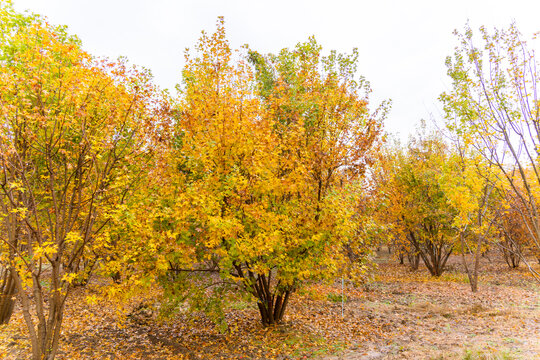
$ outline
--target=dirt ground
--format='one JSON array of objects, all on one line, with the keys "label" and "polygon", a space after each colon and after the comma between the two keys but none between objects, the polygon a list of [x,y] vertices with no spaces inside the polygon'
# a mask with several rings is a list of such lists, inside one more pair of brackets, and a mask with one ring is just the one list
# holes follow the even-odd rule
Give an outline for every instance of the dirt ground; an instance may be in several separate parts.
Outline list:
[{"label": "dirt ground", "polygon": [[[540,287],[524,269],[510,270],[494,253],[483,259],[479,293],[472,294],[458,257],[451,258],[448,271],[438,279],[432,278],[424,267],[413,273],[383,252],[377,257],[378,275],[372,281],[358,288],[345,283],[343,309],[341,299],[341,282],[332,285],[314,284],[294,295],[283,324],[274,328],[262,328],[258,322],[258,316],[254,303],[236,301],[227,312],[228,332],[219,332],[210,320],[201,314],[179,315],[170,320],[160,320],[148,300],[135,299],[129,311],[122,313],[104,300],[92,305],[85,300],[92,291],[92,287],[75,291],[67,307],[58,359],[322,359],[326,360],[383,359],[540,359]],[[24,323],[18,310],[9,325],[0,327],[0,359],[29,359],[29,345],[24,335]]]},{"label": "dirt ground", "polygon": [[360,299],[358,308],[350,310],[352,316],[366,316],[393,329],[387,338],[375,338],[368,342],[360,343],[340,356],[328,357],[328,359],[462,359],[473,355],[479,358],[526,359],[540,359],[540,305],[537,292],[523,290],[505,286],[493,286],[483,289],[483,294],[471,296],[467,285],[444,282],[431,284],[427,288],[425,283],[409,282],[411,283],[381,283],[377,291],[381,291],[376,295],[367,295],[364,301]]},{"label": "dirt ground", "polygon": [[425,268],[413,274],[386,256],[379,254],[380,269],[386,273],[364,289],[364,296],[346,305],[351,317],[367,317],[388,327],[384,336],[354,345],[339,355],[327,357],[325,359],[531,359],[540,359],[540,288],[524,269],[511,270],[498,259],[483,258],[479,293],[472,294],[459,257],[453,257],[449,263],[449,270],[439,279],[430,278]]}]

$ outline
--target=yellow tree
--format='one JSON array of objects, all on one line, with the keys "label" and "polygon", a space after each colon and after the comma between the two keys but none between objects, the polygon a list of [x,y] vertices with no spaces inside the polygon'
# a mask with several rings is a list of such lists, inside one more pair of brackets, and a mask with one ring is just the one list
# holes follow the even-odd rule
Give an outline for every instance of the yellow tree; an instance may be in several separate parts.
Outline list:
[{"label": "yellow tree", "polygon": [[406,155],[400,142],[394,139],[388,139],[377,156],[375,162],[370,170],[370,177],[369,181],[372,189],[370,196],[373,209],[372,219],[378,226],[386,236],[380,240],[385,241],[389,247],[393,245],[396,254],[401,264],[403,264],[406,256],[412,270],[417,270],[419,265],[420,255],[413,247],[408,239],[406,229],[402,226],[402,220],[399,215],[404,213],[402,195],[400,187],[396,182],[400,164],[405,163],[405,159]]},{"label": "yellow tree", "polygon": [[[14,310],[15,300],[16,286],[9,263],[8,252],[2,251],[0,254],[0,324],[8,323]],[[11,35],[17,32],[19,28],[26,25],[32,21],[32,17],[15,13],[9,3],[0,2],[0,40],[3,45]],[[11,231],[12,232],[20,227],[14,214],[3,218],[1,225],[2,233],[6,234]]]},{"label": "yellow tree", "polygon": [[[367,101],[357,93],[357,84],[347,77],[344,69],[330,70],[331,64],[338,65],[337,57],[323,61],[319,47],[313,41],[297,46],[301,53],[293,62],[298,62],[301,79],[296,83],[287,83],[284,67],[288,66],[286,57],[279,61],[255,64],[255,70],[244,53],[232,51],[225,37],[224,25],[221,19],[215,34],[202,36],[196,48],[196,57],[188,53],[183,74],[184,87],[175,114],[170,140],[170,165],[165,176],[175,198],[163,199],[159,233],[168,233],[175,244],[165,256],[166,280],[176,279],[182,282],[201,279],[218,291],[223,284],[236,287],[256,298],[263,325],[271,325],[281,321],[291,295],[306,279],[333,277],[343,262],[343,244],[352,238],[355,229],[353,219],[357,192],[352,185],[363,172],[368,156],[378,136],[381,120],[367,113]],[[258,65],[269,66],[276,81],[276,87],[260,82]],[[192,266],[186,266],[183,255],[190,252],[195,260]],[[188,293],[200,293],[201,286],[188,286]],[[221,281],[205,274],[219,272]],[[327,74],[319,72],[321,65],[327,66]]]},{"label": "yellow tree", "polygon": [[397,236],[401,235],[408,243],[409,249],[419,256],[433,276],[440,276],[445,269],[445,265],[450,255],[455,249],[455,242],[456,232],[452,225],[457,212],[448,202],[448,199],[441,185],[445,163],[449,161],[450,153],[446,144],[434,133],[430,134],[420,133],[409,142],[408,148],[390,152],[386,167],[385,182],[379,185],[385,205],[381,210],[384,214],[379,218],[387,223],[393,228]]},{"label": "yellow tree", "polygon": [[146,135],[141,129],[150,118],[149,100],[152,90],[146,73],[128,69],[124,64],[95,60],[81,49],[79,41],[66,33],[65,28],[52,26],[37,17],[28,17],[24,22],[18,21],[7,7],[2,13],[2,23],[13,23],[17,31],[4,32],[0,52],[0,112],[2,119],[0,126],[0,203],[6,232],[1,237],[2,255],[11,272],[31,341],[33,359],[53,359],[57,352],[65,303],[74,282],[87,275],[81,264],[88,256],[113,245],[107,229],[111,217],[129,192],[137,175],[138,163],[145,154]]},{"label": "yellow tree", "polygon": [[332,52],[326,57],[322,56],[322,47],[311,37],[307,42],[298,44],[294,50],[284,49],[277,55],[263,55],[250,50],[250,61],[256,69],[258,89],[267,113],[274,123],[274,134],[277,138],[278,163],[274,170],[274,176],[284,187],[280,190],[281,196],[275,201],[277,210],[282,212],[295,221],[291,235],[300,238],[291,255],[300,267],[294,271],[309,278],[332,277],[344,267],[343,255],[355,252],[351,258],[361,258],[366,252],[365,238],[358,238],[356,231],[356,221],[352,216],[361,194],[360,181],[378,148],[382,123],[389,106],[385,101],[371,114],[368,107],[370,88],[363,78],[357,76],[357,66],[358,54],[356,49],[349,55]]},{"label": "yellow tree", "polygon": [[524,256],[528,245],[530,243],[527,229],[530,225],[523,222],[520,215],[523,211],[521,203],[515,201],[515,198],[508,196],[509,189],[505,189],[501,187],[505,190],[501,196],[502,200],[499,206],[494,209],[495,217],[495,223],[499,230],[499,236],[493,240],[496,245],[500,250],[507,264],[510,268],[515,268],[519,267],[521,260]]},{"label": "yellow tree", "polygon": [[[303,168],[309,178],[305,179],[305,192],[296,192],[285,189],[284,205],[292,199],[305,210],[306,220],[297,226],[301,227],[312,222],[316,229],[334,232],[336,244],[344,240],[350,258],[360,258],[367,253],[367,237],[361,236],[340,240],[339,232],[332,228],[339,217],[328,216],[331,212],[325,212],[326,217],[322,217],[322,209],[339,207],[339,201],[347,202],[344,197],[354,186],[357,200],[362,196],[361,184],[367,166],[371,164],[379,149],[383,121],[390,106],[390,102],[384,102],[371,113],[368,106],[371,89],[365,79],[357,75],[358,52],[355,48],[351,54],[339,54],[332,50],[328,56],[322,56],[322,48],[312,37],[307,42],[298,44],[293,50],[284,49],[277,55],[271,54],[263,55],[250,50],[250,61],[256,68],[259,93],[269,114],[275,123],[275,132],[278,138],[280,163],[275,176],[284,178],[295,169]],[[363,207],[358,205],[357,210]]]},{"label": "yellow tree", "polygon": [[[439,179],[439,183],[447,198],[447,204],[457,211],[452,224],[459,234],[459,242],[462,261],[468,276],[472,292],[476,292],[478,288],[478,274],[480,263],[480,256],[489,237],[494,231],[493,216],[494,202],[501,200],[496,198],[496,190],[494,168],[475,152],[467,151],[459,139],[454,139],[455,148],[441,168],[442,175]],[[468,263],[465,255],[470,252],[474,253],[474,260],[472,264]]]}]

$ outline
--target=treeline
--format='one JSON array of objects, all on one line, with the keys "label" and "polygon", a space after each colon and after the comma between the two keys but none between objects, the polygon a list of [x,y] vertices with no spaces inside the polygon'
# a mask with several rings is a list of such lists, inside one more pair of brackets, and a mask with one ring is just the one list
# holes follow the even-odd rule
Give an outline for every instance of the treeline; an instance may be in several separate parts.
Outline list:
[{"label": "treeline", "polygon": [[[473,292],[477,291],[480,257],[491,248],[498,248],[510,268],[525,264],[534,278],[540,282],[540,274],[536,262],[540,262],[539,194],[540,182],[538,163],[540,136],[540,104],[537,86],[539,82],[536,58],[513,24],[506,30],[490,33],[484,28],[480,29],[481,38],[477,39],[470,28],[466,28],[463,34],[456,34],[460,42],[453,57],[447,58],[446,63],[453,90],[441,94],[440,99],[445,111],[444,128],[429,132],[424,124],[406,146],[393,142],[387,143],[373,169],[371,199],[377,225],[391,233],[385,240],[394,247],[401,262],[407,257],[413,270],[418,268],[420,258],[433,276],[439,276],[445,269],[446,262],[452,253],[460,254]],[[466,254],[474,254],[472,261],[466,259]],[[480,40],[482,47],[476,45]]]},{"label": "treeline", "polygon": [[[150,73],[127,63],[96,58],[84,51],[79,40],[62,27],[54,26],[39,16],[15,13],[9,4],[2,3],[0,10],[0,170],[2,233],[0,240],[0,321],[9,322],[17,298],[27,327],[34,359],[53,359],[57,353],[66,301],[73,287],[86,285],[93,274],[99,276],[108,295],[126,299],[151,287],[162,288],[161,311],[174,313],[186,301],[222,326],[224,306],[230,294],[255,298],[264,327],[281,322],[292,294],[305,283],[344,276],[354,281],[365,274],[372,242],[385,240],[417,267],[421,258],[433,275],[440,275],[451,252],[479,254],[493,243],[504,248],[515,262],[540,249],[536,203],[539,180],[537,171],[538,109],[533,62],[514,27],[492,37],[486,33],[488,59],[483,62],[481,52],[472,46],[472,35],[467,30],[462,46],[448,65],[454,91],[441,96],[447,112],[448,142],[439,135],[419,134],[406,148],[384,140],[383,122],[391,105],[386,101],[374,109],[369,103],[370,85],[357,74],[358,53],[322,55],[322,48],[313,38],[276,54],[262,54],[250,48],[230,49],[222,18],[213,34],[205,34],[187,55],[178,94],[173,96],[154,85]],[[467,267],[475,292],[479,261]],[[501,72],[484,76],[482,72],[492,61]],[[493,48],[509,51],[507,57],[490,56]],[[516,72],[503,70],[503,62]]]}]

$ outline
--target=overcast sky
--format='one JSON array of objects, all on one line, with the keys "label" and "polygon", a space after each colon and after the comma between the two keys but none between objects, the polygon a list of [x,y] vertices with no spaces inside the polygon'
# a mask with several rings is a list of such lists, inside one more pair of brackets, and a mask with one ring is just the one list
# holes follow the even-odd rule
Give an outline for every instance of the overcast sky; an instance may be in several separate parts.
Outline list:
[{"label": "overcast sky", "polygon": [[[349,52],[356,46],[360,54],[359,72],[369,80],[373,89],[372,99],[374,103],[384,99],[392,99],[393,106],[385,128],[405,139],[421,119],[440,118],[442,114],[436,97],[450,85],[444,64],[445,57],[452,54],[457,42],[451,31],[463,29],[468,19],[473,29],[485,24],[489,27],[507,27],[514,20],[527,40],[532,38],[533,33],[540,31],[540,0],[482,0],[422,1],[362,0],[354,1],[332,0],[319,1],[247,0],[176,0],[13,0],[18,11],[27,10],[47,16],[51,23],[68,25],[70,31],[82,39],[84,48],[94,55],[111,57],[126,56],[131,62],[151,69],[158,84],[172,90],[180,80],[184,49],[195,44],[202,30],[213,32],[218,15],[224,16],[228,38],[235,49],[246,43],[260,52],[276,52],[285,47],[290,47],[314,34],[325,51]],[[539,40],[529,41],[530,46],[540,51]]]}]

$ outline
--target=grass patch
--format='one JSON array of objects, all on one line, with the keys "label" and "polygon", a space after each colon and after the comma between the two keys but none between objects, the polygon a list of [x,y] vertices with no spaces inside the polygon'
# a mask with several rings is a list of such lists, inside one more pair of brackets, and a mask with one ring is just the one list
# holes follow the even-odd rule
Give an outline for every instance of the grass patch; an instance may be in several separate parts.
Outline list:
[{"label": "grass patch", "polygon": [[244,310],[252,308],[254,309],[255,307],[253,303],[254,302],[242,301],[233,301],[235,302],[231,302],[228,307],[232,310]]},{"label": "grass patch", "polygon": [[347,302],[347,296],[345,295],[332,293],[328,293],[330,294],[327,294],[327,299],[332,302],[336,303]]},{"label": "grass patch", "polygon": [[440,281],[454,282],[457,283],[470,283],[469,279],[467,275],[463,273],[453,272],[445,272],[439,277]]},{"label": "grass patch", "polygon": [[478,350],[471,350],[467,349],[469,350],[465,350],[465,354],[463,356],[462,360],[512,360],[517,359],[506,351],[487,351],[489,352]]}]

